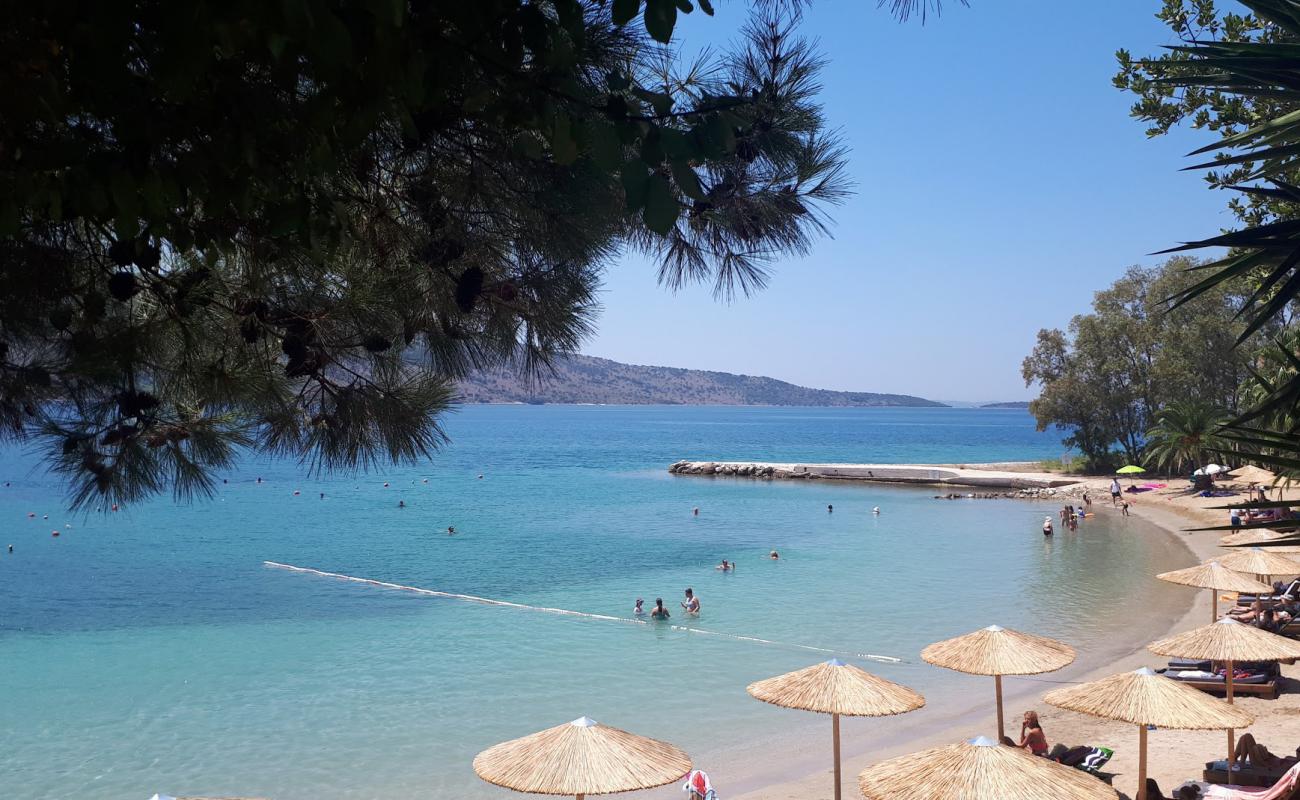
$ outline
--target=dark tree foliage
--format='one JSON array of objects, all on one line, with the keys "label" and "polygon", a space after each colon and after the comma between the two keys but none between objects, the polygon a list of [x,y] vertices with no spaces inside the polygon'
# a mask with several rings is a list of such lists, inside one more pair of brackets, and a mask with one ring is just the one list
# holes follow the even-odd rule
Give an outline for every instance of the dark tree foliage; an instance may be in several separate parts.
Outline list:
[{"label": "dark tree foliage", "polygon": [[576,347],[590,328],[599,276],[614,256],[633,247],[658,258],[666,285],[707,280],[722,296],[759,287],[774,258],[805,251],[824,230],[826,207],[845,195],[844,152],[816,103],[818,58],[792,27],[798,3],[762,3],[735,51],[685,66],[666,48],[686,0],[473,0],[339,0],[13,3],[5,0],[0,59],[0,438],[37,441],[71,485],[74,505],[132,501],[170,487],[179,498],[211,490],[212,475],[244,448],[300,457],[320,470],[426,458],[443,441],[438,418],[453,400],[454,379],[476,368],[513,362],[532,372]]}]

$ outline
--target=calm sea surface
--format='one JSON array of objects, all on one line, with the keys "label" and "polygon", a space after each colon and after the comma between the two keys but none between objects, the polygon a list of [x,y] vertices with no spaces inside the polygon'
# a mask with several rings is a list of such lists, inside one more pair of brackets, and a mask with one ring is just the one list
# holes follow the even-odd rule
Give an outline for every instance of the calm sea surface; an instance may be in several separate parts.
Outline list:
[{"label": "calm sea surface", "polygon": [[[921,646],[990,623],[1055,633],[1086,649],[1111,632],[1114,601],[1155,602],[1175,590],[1147,579],[1168,544],[1135,521],[1101,518],[1048,542],[1037,531],[1049,505],[1007,500],[934,501],[934,490],[668,476],[665,467],[679,458],[958,463],[1058,457],[1059,436],[1035,433],[1030,415],[1021,410],[473,406],[448,420],[453,444],[429,465],[368,475],[311,479],[293,462],[249,461],[208,501],[177,507],[166,498],[110,515],[71,516],[56,485],[27,453],[0,451],[0,590],[0,799],[145,798],[156,792],[252,795],[283,799],[509,797],[475,778],[469,762],[485,746],[581,716],[671,740],[689,750],[703,768],[718,747],[779,732],[792,717],[746,697],[746,683],[823,660],[819,653],[649,626],[576,618],[413,595],[267,568],[268,559],[438,590],[627,617],[635,597],[664,598],[679,623],[682,589],[693,586],[704,604],[694,627],[840,651],[900,656],[905,664],[856,663],[941,698],[954,677],[918,663]],[[739,562],[734,575],[712,569],[722,557]]]}]

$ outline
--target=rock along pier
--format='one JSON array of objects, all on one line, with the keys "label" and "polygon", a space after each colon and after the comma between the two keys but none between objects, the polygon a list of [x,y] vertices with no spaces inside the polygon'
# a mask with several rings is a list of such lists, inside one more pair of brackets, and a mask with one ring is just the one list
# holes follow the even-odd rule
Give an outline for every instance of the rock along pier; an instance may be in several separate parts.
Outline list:
[{"label": "rock along pier", "polygon": [[802,463],[682,461],[669,465],[668,472],[675,475],[727,477],[747,477],[759,479],[804,480],[840,480],[1025,490],[1048,489],[1076,484],[1079,480],[1049,473],[997,470],[995,465],[988,468],[954,467],[931,465]]}]

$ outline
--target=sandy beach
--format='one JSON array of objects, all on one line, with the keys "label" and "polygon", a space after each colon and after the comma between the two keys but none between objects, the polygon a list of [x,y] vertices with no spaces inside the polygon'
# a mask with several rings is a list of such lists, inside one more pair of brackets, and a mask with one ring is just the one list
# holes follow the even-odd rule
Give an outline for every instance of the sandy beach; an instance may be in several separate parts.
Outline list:
[{"label": "sandy beach", "polygon": [[[1021,710],[1033,708],[1040,713],[1049,742],[1111,747],[1116,753],[1106,769],[1115,774],[1114,787],[1128,797],[1136,788],[1137,732],[1134,726],[1055,709],[1041,702],[1041,695],[1063,683],[1084,682],[1141,666],[1160,667],[1166,660],[1145,650],[1146,643],[1206,624],[1210,592],[1187,588],[1185,605],[1178,609],[1115,609],[1132,615],[1133,625],[1116,639],[1116,649],[1107,653],[1080,653],[1076,663],[1059,672],[1031,678],[1007,678],[1007,733],[1016,735]],[[854,721],[844,739],[845,795],[856,796],[856,775],[877,761],[991,732],[993,725],[991,681],[971,676],[970,707],[940,709],[930,708],[896,719]],[[753,754],[746,776],[728,783],[728,797],[738,800],[789,800],[829,794],[830,766],[820,728],[812,735],[780,743],[780,750]],[[1222,531],[1188,532],[1187,528],[1226,523],[1226,511],[1208,509],[1229,502],[1223,498],[1202,498],[1185,491],[1186,481],[1174,478],[1169,487],[1129,496],[1130,513],[1145,520],[1175,544],[1168,569],[1190,566],[1223,551],[1218,544]],[[1205,761],[1225,756],[1227,743],[1224,731],[1158,730],[1149,734],[1148,773],[1167,792],[1189,778],[1199,778]],[[1249,731],[1276,753],[1289,754],[1300,742],[1300,694],[1284,690],[1276,701],[1242,696],[1234,700],[1257,717]],[[1109,501],[1109,477],[1097,477],[1055,490],[1056,498],[1037,501],[1053,514],[1070,498],[1079,498],[1086,489],[1098,514],[1121,514]],[[1291,681],[1300,676],[1299,666],[1282,666],[1282,675]],[[987,465],[1003,476],[1020,465]],[[1050,620],[1031,632],[1052,636]],[[1035,473],[1032,477],[1047,481],[1052,473]],[[961,465],[964,470],[978,470],[980,465]]]}]

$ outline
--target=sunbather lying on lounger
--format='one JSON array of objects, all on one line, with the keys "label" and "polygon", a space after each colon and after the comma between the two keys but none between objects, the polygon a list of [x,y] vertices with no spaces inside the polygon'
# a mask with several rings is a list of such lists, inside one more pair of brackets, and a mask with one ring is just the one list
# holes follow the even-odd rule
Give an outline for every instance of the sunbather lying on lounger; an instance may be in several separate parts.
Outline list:
[{"label": "sunbather lying on lounger", "polygon": [[[1248,763],[1258,767],[1267,769],[1276,767],[1281,765],[1287,760],[1272,753],[1263,745],[1257,742],[1251,733],[1242,733],[1237,741],[1231,766],[1234,771]],[[1297,748],[1296,755],[1300,759],[1300,748]]]},{"label": "sunbather lying on lounger", "polygon": [[1249,607],[1236,607],[1230,610],[1226,615],[1239,622],[1246,623],[1254,623],[1262,616],[1265,609],[1262,600],[1256,599],[1251,603]]}]

